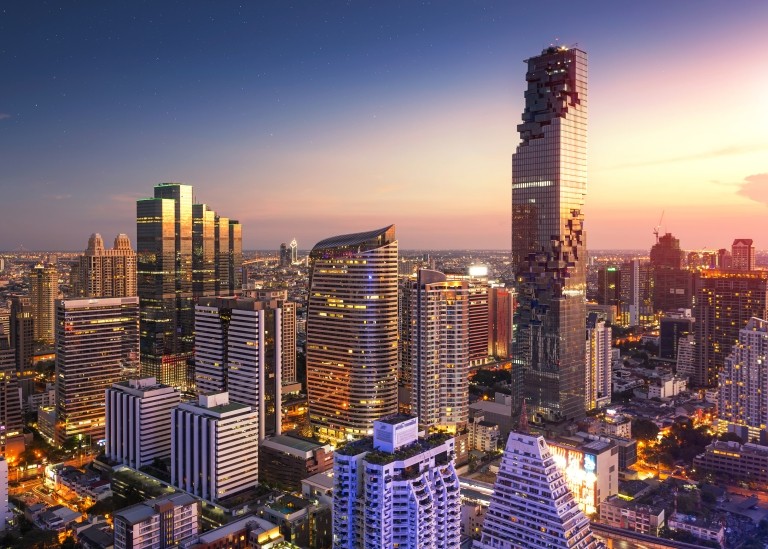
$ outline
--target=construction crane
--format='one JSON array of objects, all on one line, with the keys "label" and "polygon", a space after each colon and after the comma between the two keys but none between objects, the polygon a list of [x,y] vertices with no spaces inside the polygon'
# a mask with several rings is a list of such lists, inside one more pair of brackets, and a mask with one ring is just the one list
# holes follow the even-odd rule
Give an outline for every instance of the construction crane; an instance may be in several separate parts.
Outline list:
[{"label": "construction crane", "polygon": [[656,242],[658,245],[659,239],[659,231],[661,227],[663,221],[665,210],[663,210],[660,218],[659,222],[655,228],[654,228],[653,233],[655,236]]}]

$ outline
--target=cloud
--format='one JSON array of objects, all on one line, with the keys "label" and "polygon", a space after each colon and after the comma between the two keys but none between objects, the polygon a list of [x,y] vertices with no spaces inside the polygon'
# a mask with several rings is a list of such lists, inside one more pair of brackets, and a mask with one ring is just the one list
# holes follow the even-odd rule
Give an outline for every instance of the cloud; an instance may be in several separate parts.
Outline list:
[{"label": "cloud", "polygon": [[70,194],[46,194],[42,197],[48,200],[54,200],[58,201],[70,199],[73,196]]},{"label": "cloud", "polygon": [[740,185],[741,185],[737,193],[750,199],[768,206],[768,173],[749,175]]},{"label": "cloud", "polygon": [[732,156],[768,150],[768,144],[762,143],[763,144],[739,145],[735,145],[687,155],[667,158],[615,165],[611,167],[616,169],[659,165],[696,160],[702,160],[728,156]]},{"label": "cloud", "polygon": [[11,118],[11,115],[7,113],[0,112],[0,120],[3,120]]},{"label": "cloud", "polygon": [[138,200],[147,196],[146,193],[117,193],[119,194],[114,194],[109,197],[111,201],[122,203],[134,203]]}]

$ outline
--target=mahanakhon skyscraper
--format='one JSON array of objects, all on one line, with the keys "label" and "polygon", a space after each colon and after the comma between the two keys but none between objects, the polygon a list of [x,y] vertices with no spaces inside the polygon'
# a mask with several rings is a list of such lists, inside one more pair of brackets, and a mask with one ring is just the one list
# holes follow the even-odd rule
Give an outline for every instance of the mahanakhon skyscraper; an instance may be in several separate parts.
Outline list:
[{"label": "mahanakhon skyscraper", "polygon": [[518,305],[515,315],[514,363],[518,392],[518,410],[522,402],[519,397],[527,397],[527,410],[534,420],[559,421],[584,416],[585,344],[585,270],[586,248],[583,210],[587,185],[586,140],[587,118],[587,57],[585,52],[575,48],[549,47],[540,54],[527,60],[525,107],[518,129],[521,141],[513,155],[512,224],[512,261],[518,288]]}]

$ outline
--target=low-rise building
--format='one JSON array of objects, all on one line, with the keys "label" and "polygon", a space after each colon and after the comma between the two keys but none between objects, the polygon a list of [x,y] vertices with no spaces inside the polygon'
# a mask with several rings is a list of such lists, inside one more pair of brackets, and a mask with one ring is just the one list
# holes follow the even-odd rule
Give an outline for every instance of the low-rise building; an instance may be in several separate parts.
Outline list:
[{"label": "low-rise building", "polygon": [[485,420],[484,413],[478,413],[469,419],[469,449],[485,452],[492,452],[497,451],[500,434],[499,425]]},{"label": "low-rise building", "polygon": [[177,492],[168,496],[151,500],[122,509],[114,514],[114,549],[160,549],[173,546],[183,539],[195,535],[199,532],[200,503],[197,499],[188,494]]},{"label": "low-rise building", "polygon": [[723,546],[725,535],[725,528],[720,522],[711,522],[699,517],[677,513],[673,513],[668,520],[668,526],[671,530],[688,532],[697,538],[704,541],[715,542]]},{"label": "low-rise building", "polygon": [[716,441],[706,447],[704,453],[694,457],[694,468],[742,481],[764,484],[768,483],[768,447],[752,443],[742,444],[732,441]]},{"label": "low-rise building", "polygon": [[302,487],[301,492],[303,497],[319,501],[327,504],[332,507],[333,503],[333,495],[334,473],[332,469],[301,480]]},{"label": "low-rise building", "polygon": [[259,516],[272,523],[279,525],[281,534],[286,541],[308,549],[324,549],[332,546],[332,523],[331,506],[324,504],[316,504],[304,498],[285,494],[259,508]]},{"label": "low-rise building", "polygon": [[600,423],[599,427],[601,435],[630,439],[632,438],[631,421],[628,417],[620,414],[611,414],[609,413]]},{"label": "low-rise building", "polygon": [[664,525],[665,517],[664,509],[645,505],[641,505],[631,501],[627,501],[617,496],[613,496],[600,503],[600,521],[608,525],[648,535],[658,536],[659,529]]},{"label": "low-rise building", "polygon": [[278,526],[255,516],[249,515],[202,534],[195,534],[180,541],[179,545],[180,549],[269,549],[284,545],[284,539],[279,530]]},{"label": "low-rise building", "polygon": [[296,491],[300,489],[302,480],[312,475],[326,471],[333,468],[333,450],[331,446],[296,436],[286,435],[276,435],[265,439],[260,443],[259,456],[259,482],[285,491]]}]

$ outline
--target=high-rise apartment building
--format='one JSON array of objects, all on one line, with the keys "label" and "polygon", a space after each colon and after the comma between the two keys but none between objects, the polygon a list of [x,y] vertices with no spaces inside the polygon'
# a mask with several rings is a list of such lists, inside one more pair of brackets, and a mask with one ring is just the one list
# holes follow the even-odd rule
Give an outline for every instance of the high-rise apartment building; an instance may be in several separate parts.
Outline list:
[{"label": "high-rise apartment building", "polygon": [[514,290],[498,287],[491,287],[488,291],[489,325],[488,355],[501,360],[510,357],[510,346],[512,335],[513,313],[516,302],[516,298]]},{"label": "high-rise apartment building", "polygon": [[279,257],[279,265],[282,267],[288,267],[291,263],[291,253],[286,243],[284,242],[280,244]]},{"label": "high-rise apartment building", "polygon": [[95,444],[105,435],[105,391],[115,383],[135,374],[139,358],[139,299],[134,297],[61,300],[56,304],[56,393],[57,441],[60,445],[73,436],[90,437],[89,443]]},{"label": "high-rise apartment building", "polygon": [[337,450],[334,461],[333,547],[337,549],[373,549],[397,547],[403,549],[458,549],[460,545],[461,520],[460,514],[459,480],[454,467],[454,440],[444,433],[439,433],[426,438],[418,438],[418,418],[404,415],[394,415],[375,421],[373,437],[352,442]]},{"label": "high-rise apartment building", "polygon": [[768,393],[768,321],[757,318],[751,318],[745,327],[740,330],[738,343],[732,346],[730,354],[726,357],[724,367],[719,373],[719,390],[718,413],[720,421],[719,426],[722,431],[727,430],[737,433],[745,442],[755,439],[764,444],[768,439],[768,401],[766,397]]},{"label": "high-rise apartment building", "polygon": [[201,296],[231,295],[241,287],[242,242],[239,222],[218,216],[204,204],[193,204],[193,190],[191,186],[177,183],[163,183],[154,187],[154,197],[137,201],[137,288],[141,303],[141,352],[142,374],[154,377],[161,383],[188,390],[194,387],[194,378],[190,365],[193,349],[194,299]]},{"label": "high-rise apartment building", "polygon": [[114,549],[164,549],[174,547],[184,538],[197,535],[200,529],[200,502],[192,496],[182,493],[175,493],[124,508],[114,513]]},{"label": "high-rise apartment building", "polygon": [[612,392],[612,355],[611,351],[612,337],[612,328],[596,313],[592,312],[587,316],[586,337],[586,365],[585,388],[585,405],[587,411],[610,404]]},{"label": "high-rise apartment building", "polygon": [[173,486],[213,503],[244,492],[256,486],[258,479],[258,421],[257,412],[247,405],[229,401],[228,393],[200,395],[197,402],[182,403],[172,411],[171,466],[171,482]]},{"label": "high-rise apartment building", "polygon": [[752,271],[746,272],[707,270],[698,271],[695,278],[695,306],[692,314],[696,320],[694,326],[696,359],[692,383],[700,387],[714,387],[717,383],[718,372],[725,364],[725,359],[731,351],[732,346],[738,342],[741,328],[745,328],[751,317],[768,318],[768,271]]},{"label": "high-rise apartment building", "polygon": [[641,262],[638,258],[621,264],[619,288],[620,292],[619,313],[619,323],[625,326],[634,326],[650,324],[654,321],[652,298],[652,277],[650,264],[646,262]]},{"label": "high-rise apartment building", "polygon": [[695,322],[690,309],[679,309],[681,310],[668,312],[660,319],[659,340],[659,357],[663,359],[672,360],[677,360],[679,344],[678,343],[681,339],[693,333],[693,329]]},{"label": "high-rise apartment building", "polygon": [[397,411],[398,309],[397,275],[398,263],[398,246],[395,237],[395,226],[391,226],[378,230],[329,238],[316,244],[310,254],[311,268],[307,320],[307,385],[311,426],[321,440],[340,441],[349,438],[359,438],[371,434],[374,420]]},{"label": "high-rise apartment building", "polygon": [[17,371],[22,372],[31,369],[34,352],[34,341],[35,337],[34,328],[35,321],[32,310],[31,300],[27,297],[15,297],[11,300],[10,323],[10,334],[11,344],[15,350],[16,362],[16,367]]},{"label": "high-rise apartment building", "polygon": [[22,408],[20,398],[20,390],[15,361],[15,350],[11,344],[9,335],[5,332],[4,327],[0,327],[0,455],[7,456],[18,453],[10,450],[13,448],[19,451],[23,451],[24,446]]},{"label": "high-rise apartment building", "polygon": [[598,269],[598,288],[597,303],[604,305],[612,305],[618,307],[621,300],[621,271],[617,265],[608,265]]},{"label": "high-rise apartment building", "polygon": [[247,405],[258,411],[259,439],[281,433],[282,379],[282,365],[284,356],[295,356],[295,332],[283,334],[284,327],[295,326],[295,304],[286,300],[286,291],[264,292],[260,297],[201,298],[195,308],[195,363],[196,385],[199,393],[214,393],[227,391],[231,401]]},{"label": "high-rise apartment building", "polygon": [[692,281],[692,272],[683,269],[683,262],[684,252],[680,248],[679,240],[668,232],[659,238],[650,250],[650,261],[653,275],[653,310],[664,312],[684,308],[691,308],[693,292]]},{"label": "high-rise apartment building", "polygon": [[734,239],[731,250],[731,269],[739,271],[751,271],[755,269],[755,250],[752,239]]},{"label": "high-rise apartment building", "polygon": [[137,295],[136,280],[136,253],[132,248],[128,236],[120,233],[115,239],[113,249],[105,249],[103,240],[100,234],[95,233],[90,236],[84,255],[78,257],[77,263],[72,270],[72,298],[83,297],[128,297]]},{"label": "high-rise apartment building", "polygon": [[165,459],[171,456],[171,412],[180,402],[180,393],[172,387],[158,384],[156,380],[151,378],[132,379],[116,383],[106,390],[106,410],[105,454],[109,459],[136,469],[152,464],[155,459]]},{"label": "high-rise apartment building", "polygon": [[10,509],[8,494],[9,496],[8,485],[9,479],[8,472],[9,474],[8,464],[4,457],[0,456],[0,532],[5,531],[8,522],[13,519],[13,514]]},{"label": "high-rise apartment building", "polygon": [[469,411],[469,301],[470,297],[469,282],[462,280],[448,280],[445,274],[432,270],[420,269],[411,284],[409,308],[411,321],[408,337],[409,341],[411,376],[411,413],[419,418],[421,427],[431,431],[438,430],[456,433],[467,426]]},{"label": "high-rise apartment building", "polygon": [[34,339],[48,344],[53,344],[55,337],[54,327],[55,323],[55,302],[58,296],[58,271],[54,265],[37,265],[32,270],[29,277],[31,310],[34,321]]},{"label": "high-rise apartment building", "polygon": [[[527,61],[525,108],[519,130],[521,141],[513,157],[512,220],[512,262],[518,286],[518,305],[515,315],[516,330],[513,368],[515,389],[529,399],[528,410],[536,420],[558,421],[584,416],[584,330],[586,314],[586,246],[583,209],[586,191],[587,57],[585,52],[575,48],[551,47]],[[520,409],[521,402],[516,394],[516,410]]]},{"label": "high-rise apartment building", "polygon": [[603,546],[593,537],[588,519],[580,509],[544,438],[523,433],[511,432],[507,442],[488,511],[484,520],[481,540],[473,545],[475,549],[510,549],[544,547],[563,548],[596,549]]}]

